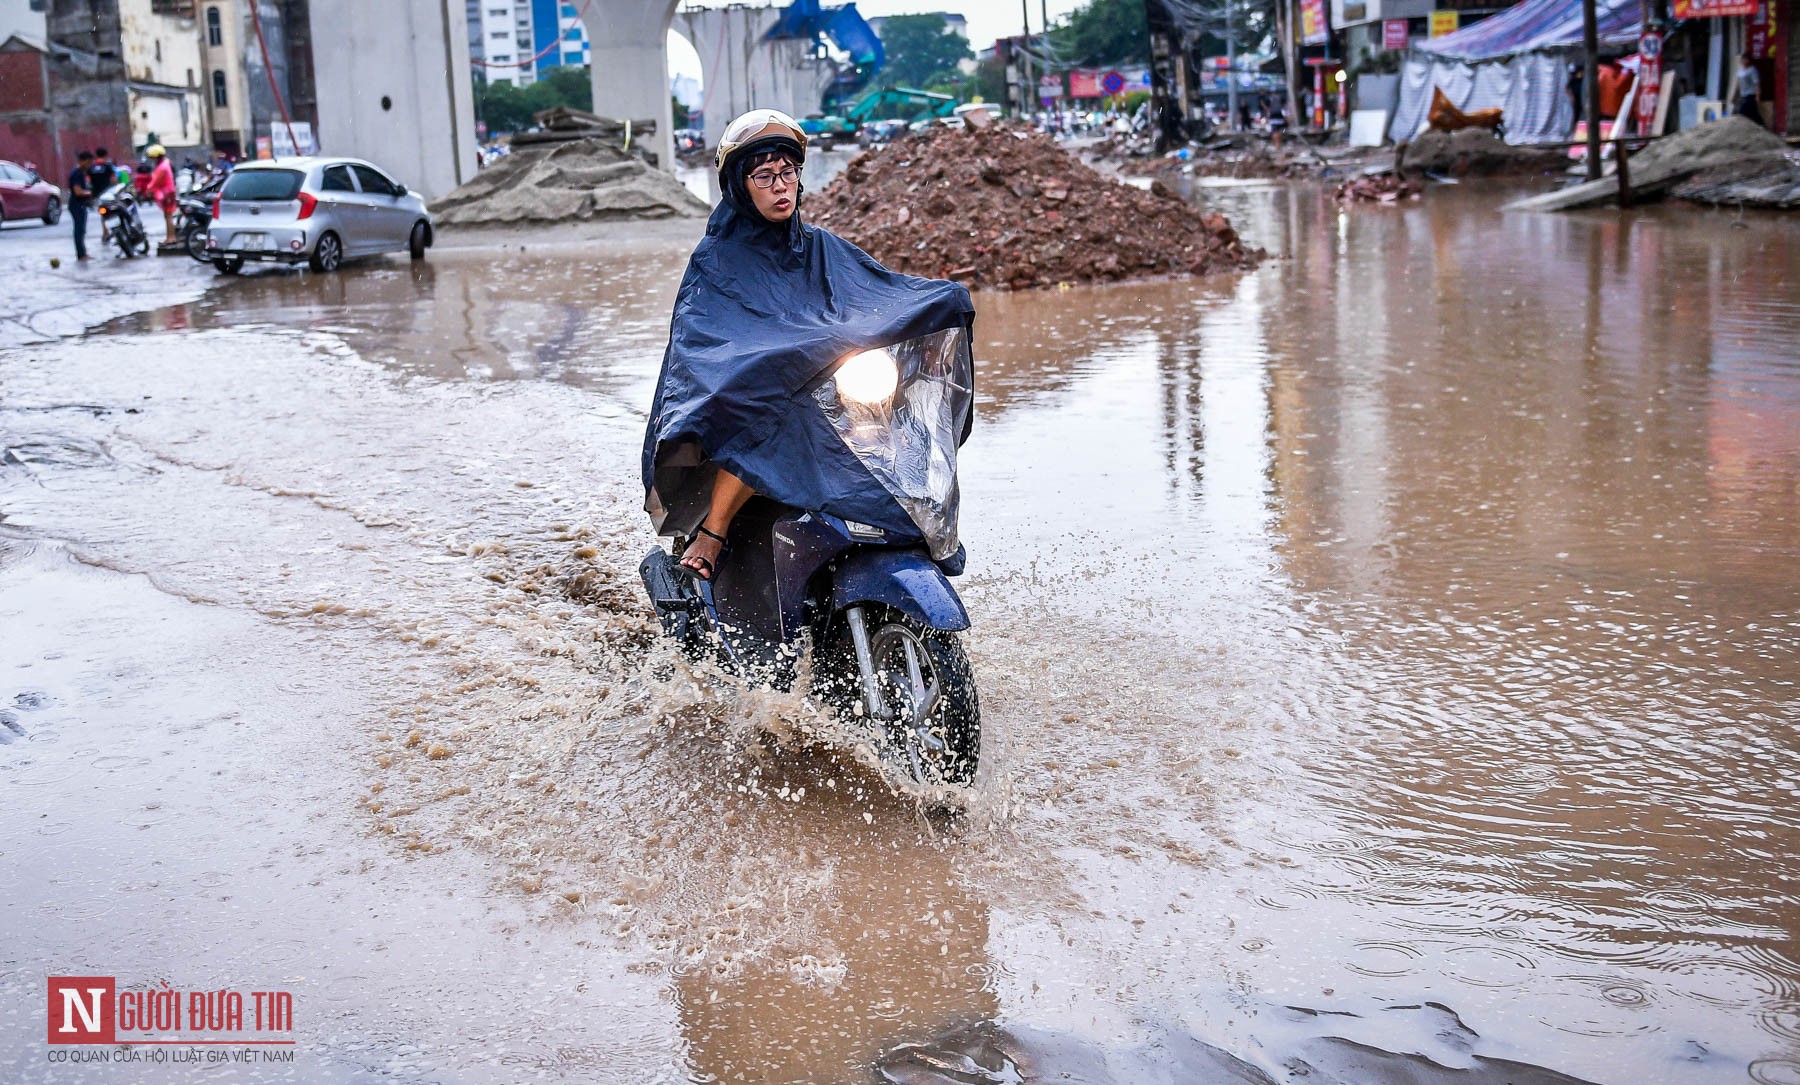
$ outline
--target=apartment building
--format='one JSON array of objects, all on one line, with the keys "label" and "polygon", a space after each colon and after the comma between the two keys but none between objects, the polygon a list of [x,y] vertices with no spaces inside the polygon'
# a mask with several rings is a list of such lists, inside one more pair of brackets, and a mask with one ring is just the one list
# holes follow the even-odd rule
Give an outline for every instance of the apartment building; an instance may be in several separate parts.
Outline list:
[{"label": "apartment building", "polygon": [[575,5],[561,0],[531,0],[534,52],[543,54],[535,65],[540,74],[546,69],[562,65],[589,66],[591,61],[591,51],[586,29]]},{"label": "apartment building", "polygon": [[533,12],[531,0],[466,0],[465,8],[471,59],[477,62],[476,69],[490,82],[508,82],[518,86],[529,85],[536,77],[536,65],[531,61],[534,53]]}]

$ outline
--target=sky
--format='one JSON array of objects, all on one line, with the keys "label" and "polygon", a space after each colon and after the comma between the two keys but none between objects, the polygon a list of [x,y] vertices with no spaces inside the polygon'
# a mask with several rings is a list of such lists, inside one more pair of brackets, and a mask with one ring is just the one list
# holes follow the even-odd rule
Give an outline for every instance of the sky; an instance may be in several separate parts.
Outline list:
[{"label": "sky", "polygon": [[[990,47],[996,39],[1022,32],[1023,16],[1019,0],[913,0],[856,0],[858,11],[867,17],[936,12],[961,13],[967,21],[971,47],[977,51]],[[698,79],[700,75],[700,62],[693,49],[678,35],[671,31],[669,38],[670,74],[686,74]],[[1027,0],[1033,33],[1040,32],[1042,15],[1045,7],[1053,24],[1081,5],[1084,0]],[[691,5],[699,7],[716,5],[703,3]],[[828,5],[836,0],[825,0]]]}]

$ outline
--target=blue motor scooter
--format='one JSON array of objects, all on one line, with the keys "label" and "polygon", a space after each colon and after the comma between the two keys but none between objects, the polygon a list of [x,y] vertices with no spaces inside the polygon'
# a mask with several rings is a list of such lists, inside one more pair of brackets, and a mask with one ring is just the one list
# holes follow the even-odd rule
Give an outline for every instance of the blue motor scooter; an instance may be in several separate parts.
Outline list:
[{"label": "blue motor scooter", "polygon": [[744,679],[790,689],[806,645],[811,645],[811,690],[841,711],[872,722],[885,757],[922,786],[971,785],[982,762],[982,733],[975,680],[958,635],[971,621],[949,578],[962,573],[965,554],[955,535],[958,500],[955,453],[972,407],[972,363],[963,329],[952,329],[857,355],[811,393],[842,439],[909,513],[925,540],[891,541],[881,528],[755,496],[734,518],[713,579],[698,579],[676,563],[689,540],[677,537],[673,553],[656,546],[640,564],[640,574],[665,631],[696,657],[711,654]]}]

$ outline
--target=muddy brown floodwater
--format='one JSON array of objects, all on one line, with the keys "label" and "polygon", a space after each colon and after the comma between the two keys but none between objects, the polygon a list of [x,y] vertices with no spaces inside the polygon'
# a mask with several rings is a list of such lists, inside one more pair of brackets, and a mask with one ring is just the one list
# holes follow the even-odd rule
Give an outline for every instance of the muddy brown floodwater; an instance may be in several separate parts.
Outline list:
[{"label": "muddy brown floodwater", "polygon": [[44,976],[117,975],[123,984],[294,991],[295,1061],[234,1068],[234,1081],[661,1081],[1800,1082],[1800,240],[1795,220],[1675,210],[1506,218],[1495,193],[1467,184],[1400,208],[1338,208],[1320,187],[1197,189],[1275,259],[1254,272],[1202,281],[979,297],[978,424],[964,459],[970,654],[1002,754],[966,818],[925,820],[799,699],[743,691],[675,665],[656,641],[634,574],[646,546],[636,452],[689,235],[661,226],[617,241],[438,250],[427,263],[378,262],[326,277],[264,272],[77,339],[0,351],[0,908],[0,1064],[12,1081],[200,1079],[204,1066],[71,1067],[46,1061]]}]

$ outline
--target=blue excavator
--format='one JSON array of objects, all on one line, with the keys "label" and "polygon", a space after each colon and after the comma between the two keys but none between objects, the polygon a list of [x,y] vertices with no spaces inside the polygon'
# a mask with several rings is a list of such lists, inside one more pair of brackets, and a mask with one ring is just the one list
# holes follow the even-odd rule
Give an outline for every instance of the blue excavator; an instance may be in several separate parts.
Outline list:
[{"label": "blue excavator", "polygon": [[821,55],[826,51],[826,38],[849,58],[849,64],[841,67],[832,85],[826,90],[822,104],[827,112],[868,86],[885,62],[885,49],[874,30],[858,11],[855,2],[826,8],[817,0],[797,0],[781,11],[779,19],[764,37],[772,39],[799,39],[813,42]]},{"label": "blue excavator", "polygon": [[824,93],[820,112],[800,118],[802,128],[825,144],[854,138],[862,127],[878,120],[895,119],[913,121],[949,116],[958,104],[951,96],[912,88],[894,87],[867,89],[885,62],[885,49],[877,34],[858,11],[855,2],[826,8],[819,0],[797,0],[781,11],[779,19],[765,36],[771,39],[798,39],[812,42],[822,54],[827,48],[826,39],[850,59]]}]

